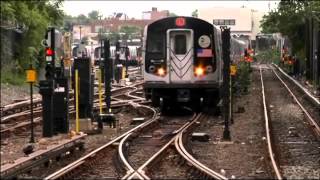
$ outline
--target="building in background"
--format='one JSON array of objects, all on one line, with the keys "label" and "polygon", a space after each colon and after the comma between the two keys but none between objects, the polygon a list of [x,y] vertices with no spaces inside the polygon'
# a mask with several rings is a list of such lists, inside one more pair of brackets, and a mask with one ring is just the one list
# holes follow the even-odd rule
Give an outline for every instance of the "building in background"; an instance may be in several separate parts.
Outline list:
[{"label": "building in background", "polygon": [[[149,11],[143,12],[143,17],[142,19],[138,19],[130,18],[124,13],[115,13],[110,17],[101,20],[97,20],[89,23],[85,25],[73,25],[73,38],[74,42],[80,42],[80,26],[81,28],[81,38],[86,37],[90,40],[98,35],[100,31],[104,33],[108,34],[112,32],[119,32],[120,28],[126,26],[132,26],[140,28],[141,30],[137,38],[140,39],[143,35],[142,31],[146,25],[150,23],[159,19],[164,18],[169,16],[169,12],[168,10],[158,11],[157,8],[153,7],[151,11]],[[96,43],[98,42],[94,42],[92,43]]]},{"label": "building in background", "polygon": [[210,8],[198,9],[198,18],[203,19],[218,26],[227,26],[231,28],[231,34],[241,39],[248,39],[251,43],[254,48],[255,38],[256,40],[256,35],[261,32],[260,23],[264,14],[264,13],[251,9],[245,7],[237,8],[225,8],[214,7]]},{"label": "building in background", "polygon": [[88,36],[89,36],[89,35],[91,32],[91,26],[89,25],[74,25],[73,28],[73,40],[77,42],[80,42],[80,31],[81,33],[81,38]]},{"label": "building in background", "polygon": [[147,11],[143,12],[142,17],[142,19],[153,20],[153,21],[164,18],[169,16],[169,11],[167,10],[158,11],[156,7],[152,7],[152,10],[151,11]]}]

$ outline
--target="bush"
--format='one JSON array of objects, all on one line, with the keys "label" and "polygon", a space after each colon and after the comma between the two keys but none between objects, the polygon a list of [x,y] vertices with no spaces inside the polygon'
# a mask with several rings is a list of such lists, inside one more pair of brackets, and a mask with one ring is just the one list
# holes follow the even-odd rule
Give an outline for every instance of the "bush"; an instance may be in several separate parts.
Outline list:
[{"label": "bush", "polygon": [[1,83],[8,83],[14,85],[23,85],[26,81],[26,75],[22,73],[17,73],[10,71],[12,70],[8,70],[4,68],[2,69],[1,70]]},{"label": "bush", "polygon": [[276,49],[267,49],[269,50],[261,51],[254,57],[257,61],[257,62],[264,63],[272,63],[272,62],[276,64],[279,64],[280,60],[280,55],[281,57],[280,51]]},{"label": "bush", "polygon": [[237,67],[237,73],[236,77],[235,77],[232,85],[233,91],[235,94],[236,95],[243,95],[248,93],[248,88],[250,84],[250,76],[251,68],[249,63],[245,62],[240,62]]}]

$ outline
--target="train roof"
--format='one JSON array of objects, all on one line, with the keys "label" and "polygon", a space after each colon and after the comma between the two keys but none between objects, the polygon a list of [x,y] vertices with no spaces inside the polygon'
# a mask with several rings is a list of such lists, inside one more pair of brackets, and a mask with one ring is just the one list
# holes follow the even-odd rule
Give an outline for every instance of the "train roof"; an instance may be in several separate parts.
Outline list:
[{"label": "train roof", "polygon": [[231,39],[233,41],[235,41],[240,44],[245,45],[247,44],[246,41],[234,38],[233,36]]},{"label": "train roof", "polygon": [[186,24],[188,24],[188,21],[198,22],[200,23],[207,24],[213,26],[212,24],[202,19],[196,18],[197,17],[181,16],[177,16],[173,17],[168,17],[157,20],[153,22],[146,26],[148,27],[153,26],[159,23],[166,22],[174,22],[175,19],[180,18],[184,18],[186,20]]}]

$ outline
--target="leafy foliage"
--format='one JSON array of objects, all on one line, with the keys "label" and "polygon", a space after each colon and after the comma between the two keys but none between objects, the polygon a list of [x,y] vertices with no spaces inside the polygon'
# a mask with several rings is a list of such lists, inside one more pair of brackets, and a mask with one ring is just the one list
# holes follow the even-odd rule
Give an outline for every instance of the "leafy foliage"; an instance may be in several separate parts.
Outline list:
[{"label": "leafy foliage", "polygon": [[179,16],[177,14],[170,12],[169,15],[169,17],[174,17]]},{"label": "leafy foliage", "polygon": [[273,62],[274,63],[279,64],[279,61],[280,53],[279,49],[270,49],[263,51],[259,52],[259,54],[257,54],[254,58],[261,63],[269,63]]},{"label": "leafy foliage", "polygon": [[304,51],[305,33],[304,34],[306,20],[312,17],[320,21],[320,1],[311,1],[293,0],[287,1],[281,0],[278,6],[277,10],[271,12],[267,15],[264,16],[261,22],[262,32],[265,33],[274,33],[279,32],[288,37],[292,43],[293,47],[292,48],[293,52]]},{"label": "leafy foliage", "polygon": [[[9,67],[14,65],[16,73],[23,74],[25,69],[31,61],[35,65],[33,66],[39,67],[44,58],[38,58],[43,48],[41,46],[41,42],[44,37],[47,26],[57,26],[62,24],[63,12],[60,8],[62,4],[62,0],[39,0],[37,1],[1,1],[1,67],[1,71],[8,66]],[[5,36],[9,33],[12,36]],[[13,44],[10,48],[9,44]],[[10,52],[7,51],[9,48]]]},{"label": "leafy foliage", "polygon": [[75,17],[69,15],[65,15],[64,18],[63,25],[65,30],[68,31],[72,31],[72,26],[75,24],[87,25],[88,24],[91,22],[98,20],[101,14],[98,11],[94,10],[90,12],[89,11],[88,16],[81,14]]},{"label": "leafy foliage", "polygon": [[137,26],[123,26],[121,27],[119,32],[121,33],[125,33],[123,37],[125,39],[131,39],[135,34],[139,34],[141,32],[141,28]]},{"label": "leafy foliage", "polygon": [[191,17],[198,17],[198,9],[197,9],[193,11],[191,15],[193,16]]},{"label": "leafy foliage", "polygon": [[95,10],[94,10],[89,13],[88,14],[88,18],[92,20],[98,20],[99,18],[99,12]]},{"label": "leafy foliage", "polygon": [[248,89],[250,84],[250,73],[251,69],[250,67],[250,63],[249,63],[242,61],[237,66],[237,74],[235,78],[232,87],[234,93],[235,91],[235,95],[240,96],[240,95],[244,95],[248,93]]}]

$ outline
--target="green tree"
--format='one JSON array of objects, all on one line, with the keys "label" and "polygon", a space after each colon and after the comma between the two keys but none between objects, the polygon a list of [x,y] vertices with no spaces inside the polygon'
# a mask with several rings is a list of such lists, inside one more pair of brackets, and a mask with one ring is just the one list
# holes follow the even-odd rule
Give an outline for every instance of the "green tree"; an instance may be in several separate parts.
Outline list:
[{"label": "green tree", "polygon": [[304,52],[305,32],[304,34],[306,20],[313,17],[319,20],[320,18],[320,14],[315,12],[320,12],[320,1],[306,1],[296,0],[286,1],[282,0],[279,4],[277,10],[271,12],[267,15],[264,16],[261,22],[262,32],[265,33],[274,33],[279,32],[284,35],[288,36],[288,37],[292,43],[292,48],[293,52]]},{"label": "green tree", "polygon": [[99,18],[99,12],[95,10],[94,10],[89,13],[88,14],[88,18],[91,20],[98,20]]},{"label": "green tree", "polygon": [[77,16],[77,23],[80,24],[85,25],[83,24],[88,24],[89,22],[89,18],[83,14],[81,14]]},{"label": "green tree", "polygon": [[115,42],[118,42],[116,41],[120,39],[120,34],[117,32],[112,31],[108,36],[108,40],[109,39],[111,43],[115,44]]},{"label": "green tree", "polygon": [[197,9],[192,12],[192,17],[198,17],[198,9]]},{"label": "green tree", "polygon": [[[1,69],[1,73],[7,75],[11,73],[20,74],[24,74],[24,69],[28,67],[29,62],[33,62],[34,65],[40,66],[44,59],[37,58],[43,48],[41,46],[41,42],[44,37],[45,32],[48,26],[62,26],[63,12],[60,8],[62,4],[62,0],[43,0],[41,1],[1,1]],[[8,32],[12,36],[6,36]],[[8,44],[12,45],[10,48]],[[2,76],[0,80],[3,80]],[[6,71],[6,73],[2,72]]]},{"label": "green tree", "polygon": [[173,17],[178,16],[177,14],[170,12],[169,15],[169,17]]},{"label": "green tree", "polygon": [[122,33],[126,34],[122,37],[125,39],[131,39],[134,35],[139,33],[141,32],[141,28],[137,26],[123,26],[121,27],[119,32]]}]

